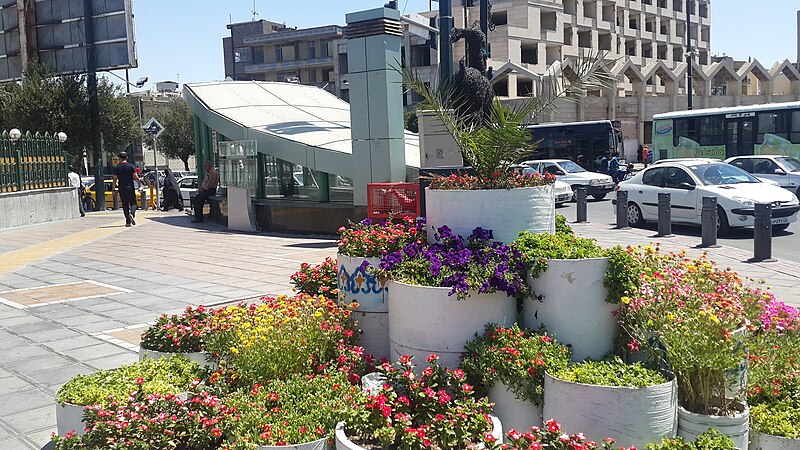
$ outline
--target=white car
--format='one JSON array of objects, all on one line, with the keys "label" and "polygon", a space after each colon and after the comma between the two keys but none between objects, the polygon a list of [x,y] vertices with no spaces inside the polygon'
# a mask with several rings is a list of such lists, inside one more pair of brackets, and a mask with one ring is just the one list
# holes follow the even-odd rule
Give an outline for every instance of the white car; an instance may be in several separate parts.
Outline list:
[{"label": "white car", "polygon": [[[561,181],[557,180],[554,183],[555,206],[561,206],[565,203],[571,201],[573,198],[573,192],[570,185]],[[536,169],[523,165],[515,165],[510,169],[525,174],[529,174],[538,173]]]},{"label": "white car", "polygon": [[608,193],[614,190],[615,184],[611,176],[586,170],[571,160],[561,159],[555,159],[553,160],[535,160],[525,161],[521,163],[530,167],[542,174],[549,173],[555,175],[557,180],[569,184],[573,192],[573,197],[577,188],[584,187],[587,189],[587,194],[598,200],[605,198]]},{"label": "white car", "polygon": [[193,175],[180,178],[182,179],[178,180],[178,184],[183,200],[184,207],[191,207],[191,195],[198,190],[198,177]]},{"label": "white car", "polygon": [[775,230],[783,230],[796,221],[800,203],[794,194],[771,184],[763,182],[737,167],[719,162],[695,161],[691,162],[664,162],[642,170],[631,178],[619,183],[618,189],[628,191],[627,219],[630,226],[641,226],[647,221],[656,221],[658,217],[658,193],[671,193],[671,215],[673,223],[701,225],[702,197],[716,197],[718,205],[718,234],[726,234],[731,228],[753,226],[755,203],[772,203],[772,223]]},{"label": "white car", "polygon": [[774,155],[750,155],[729,158],[724,161],[727,163],[736,166],[759,178],[776,182],[779,186],[792,192],[796,195],[800,195],[800,160],[790,156]]}]

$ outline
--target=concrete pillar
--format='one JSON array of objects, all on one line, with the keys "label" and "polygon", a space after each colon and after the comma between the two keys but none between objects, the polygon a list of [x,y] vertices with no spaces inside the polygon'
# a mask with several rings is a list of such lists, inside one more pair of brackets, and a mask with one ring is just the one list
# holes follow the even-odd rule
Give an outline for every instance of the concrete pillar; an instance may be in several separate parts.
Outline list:
[{"label": "concrete pillar", "polygon": [[517,86],[518,78],[517,74],[512,72],[508,75],[507,79],[508,85],[508,97],[512,99],[518,97]]},{"label": "concrete pillar", "polygon": [[374,182],[405,182],[405,159],[402,96],[402,77],[399,71],[402,28],[399,10],[384,8],[377,8],[346,15],[347,27],[345,31],[348,48],[351,124],[354,194],[354,205],[363,206],[367,205],[366,184]]},{"label": "concrete pillar", "polygon": [[641,81],[632,82],[634,91],[637,96],[638,101],[637,116],[637,131],[639,142],[645,142],[644,135],[644,124],[646,117],[646,89],[647,87],[645,83]]}]

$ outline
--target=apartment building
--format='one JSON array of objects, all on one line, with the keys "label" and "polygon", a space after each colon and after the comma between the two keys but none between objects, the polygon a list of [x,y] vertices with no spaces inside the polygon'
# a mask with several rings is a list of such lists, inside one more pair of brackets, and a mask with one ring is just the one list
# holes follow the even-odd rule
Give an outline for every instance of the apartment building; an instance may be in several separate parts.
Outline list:
[{"label": "apartment building", "polygon": [[223,39],[223,46],[226,76],[234,80],[250,80],[292,82],[317,86],[333,92],[335,88],[334,83],[336,78],[333,51],[333,42],[343,36],[343,26],[331,25],[301,29],[288,27],[284,24],[262,20],[226,25],[232,35]]}]

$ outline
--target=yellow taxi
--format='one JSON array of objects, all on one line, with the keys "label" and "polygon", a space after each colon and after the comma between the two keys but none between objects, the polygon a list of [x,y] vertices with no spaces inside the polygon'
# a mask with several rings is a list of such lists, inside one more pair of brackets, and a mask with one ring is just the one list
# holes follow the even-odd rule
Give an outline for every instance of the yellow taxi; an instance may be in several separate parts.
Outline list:
[{"label": "yellow taxi", "polygon": [[[93,182],[85,188],[85,192],[83,196],[84,208],[87,210],[94,210],[96,202],[95,182]],[[106,207],[109,208],[113,206],[112,179],[105,179],[105,197]],[[134,181],[136,201],[138,205],[141,205],[141,195],[138,182]],[[118,189],[114,189],[119,193]]]}]

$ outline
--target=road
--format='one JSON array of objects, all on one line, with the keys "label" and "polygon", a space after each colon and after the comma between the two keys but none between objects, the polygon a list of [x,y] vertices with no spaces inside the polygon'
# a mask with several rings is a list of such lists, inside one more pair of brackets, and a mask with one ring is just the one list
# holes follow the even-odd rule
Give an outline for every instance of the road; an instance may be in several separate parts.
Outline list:
[{"label": "road", "polygon": [[[773,238],[772,247],[772,254],[774,258],[784,260],[800,262],[800,223],[794,223],[785,231],[776,233]],[[587,217],[589,221],[602,223],[615,224],[616,220],[611,202],[611,194],[606,199],[598,201],[590,198],[587,209]],[[734,229],[728,236],[718,238],[718,243],[753,252],[753,228]],[[701,232],[700,227],[673,225],[673,233],[677,235],[697,237],[698,245],[701,239]],[[556,209],[556,212],[566,216],[568,222],[576,221],[576,204],[572,202]],[[652,230],[654,236],[657,231],[657,223],[647,223],[644,228]]]}]

